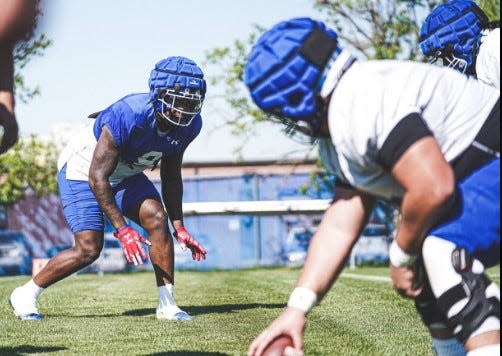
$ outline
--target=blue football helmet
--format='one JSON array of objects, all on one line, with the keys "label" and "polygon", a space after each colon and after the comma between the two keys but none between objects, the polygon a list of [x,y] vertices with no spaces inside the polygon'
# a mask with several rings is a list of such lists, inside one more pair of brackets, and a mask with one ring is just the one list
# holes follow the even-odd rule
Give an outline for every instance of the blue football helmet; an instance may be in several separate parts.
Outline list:
[{"label": "blue football helmet", "polygon": [[200,114],[206,91],[206,84],[202,70],[198,67],[194,61],[184,57],[169,57],[158,62],[152,71],[149,79],[150,97],[154,107],[157,116],[176,126],[188,126],[196,115]]},{"label": "blue football helmet", "polygon": [[473,1],[467,0],[452,0],[435,8],[427,17],[420,31],[420,47],[424,55],[432,57],[431,64],[440,58],[443,60],[443,64],[456,69],[464,73],[474,73],[474,68],[475,60],[479,47],[482,30],[488,25],[488,18],[483,12]]},{"label": "blue football helmet", "polygon": [[281,22],[262,35],[251,51],[244,69],[244,82],[249,89],[253,100],[259,108],[277,118],[286,125],[286,133],[297,131],[313,135],[318,131],[319,123],[320,98],[318,94],[321,78],[327,64],[341,50],[338,46],[337,34],[322,23],[309,18],[296,18]]}]

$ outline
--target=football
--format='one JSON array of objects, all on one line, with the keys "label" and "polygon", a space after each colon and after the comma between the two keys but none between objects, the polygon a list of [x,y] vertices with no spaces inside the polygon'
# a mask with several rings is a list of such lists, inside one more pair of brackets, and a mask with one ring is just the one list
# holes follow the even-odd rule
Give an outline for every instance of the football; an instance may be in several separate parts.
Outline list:
[{"label": "football", "polygon": [[280,336],[273,340],[264,350],[262,355],[265,356],[283,356],[285,348],[289,346],[293,347],[293,340],[288,336],[284,335],[280,335]]}]

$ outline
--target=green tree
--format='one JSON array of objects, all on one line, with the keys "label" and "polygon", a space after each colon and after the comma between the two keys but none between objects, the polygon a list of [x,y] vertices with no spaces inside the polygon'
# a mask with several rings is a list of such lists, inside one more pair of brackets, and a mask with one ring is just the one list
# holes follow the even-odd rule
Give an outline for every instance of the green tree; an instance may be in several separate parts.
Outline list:
[{"label": "green tree", "polygon": [[55,178],[57,159],[57,149],[55,144],[49,141],[45,142],[33,135],[28,138],[22,139],[10,150],[5,154],[0,157],[0,203],[6,205],[11,205],[25,196],[26,192],[30,191],[34,192],[37,196],[41,196],[57,192],[57,182]]},{"label": "green tree", "polygon": [[45,50],[52,44],[51,40],[47,38],[43,33],[18,43],[14,51],[15,71],[15,86],[16,98],[26,103],[26,102],[40,94],[40,88],[37,86],[33,88],[29,87],[23,73],[23,71],[26,66],[34,57],[43,56]]},{"label": "green tree", "polygon": [[498,0],[479,0],[478,3],[480,7],[487,15],[491,22],[492,21],[499,20],[500,18],[500,1]]}]

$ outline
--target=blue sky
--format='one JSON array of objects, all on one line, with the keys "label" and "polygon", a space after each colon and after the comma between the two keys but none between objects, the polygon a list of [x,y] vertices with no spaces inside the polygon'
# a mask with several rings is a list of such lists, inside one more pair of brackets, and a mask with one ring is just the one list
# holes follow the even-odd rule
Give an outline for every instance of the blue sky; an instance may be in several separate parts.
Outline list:
[{"label": "blue sky", "polygon": [[[75,127],[84,124],[89,113],[102,109],[128,93],[148,91],[147,81],[151,69],[158,60],[173,55],[182,55],[193,59],[202,66],[206,51],[215,47],[229,46],[235,39],[244,39],[251,31],[253,23],[269,27],[282,20],[299,16],[308,16],[320,19],[320,14],[313,9],[314,0],[123,0],[45,0],[44,16],[41,20],[38,30],[47,34],[54,42],[43,57],[34,59],[23,71],[29,86],[40,86],[42,94],[27,104],[18,102],[16,108],[22,134],[34,133],[41,135],[49,134],[54,125],[65,122]],[[231,136],[229,130],[213,130],[222,123],[221,112],[227,111],[211,94],[212,89],[210,86],[203,112],[204,127],[202,133],[187,150],[185,156],[185,161],[233,160],[232,150],[240,141]],[[281,137],[278,130],[271,126],[262,129],[260,136],[245,146],[244,159],[299,157],[305,151],[305,147]],[[206,70],[206,77],[214,74]]]}]

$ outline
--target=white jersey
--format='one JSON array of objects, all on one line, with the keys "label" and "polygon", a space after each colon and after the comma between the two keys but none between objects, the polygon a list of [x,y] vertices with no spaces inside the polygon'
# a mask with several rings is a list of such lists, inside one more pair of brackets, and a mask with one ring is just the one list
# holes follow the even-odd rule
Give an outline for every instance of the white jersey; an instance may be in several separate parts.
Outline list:
[{"label": "white jersey", "polygon": [[69,139],[67,146],[63,149],[59,157],[57,165],[58,171],[62,169],[65,164],[67,165],[66,170],[66,177],[70,180],[79,180],[84,181],[88,180],[89,169],[97,142],[93,132],[94,120],[89,120],[89,123],[81,130],[75,133],[75,135]]},{"label": "white jersey", "polygon": [[[66,164],[66,178],[69,180],[88,181],[89,177],[89,170],[97,142],[93,131],[94,125],[94,120],[90,120],[89,124],[70,139],[68,144],[62,151],[58,160],[58,170],[62,169]],[[110,184],[113,188],[126,178],[142,172],[146,169],[151,167],[151,160],[146,160],[141,158],[133,164],[128,164],[122,160],[118,161],[117,166],[110,178]],[[149,152],[150,157],[155,154],[159,160],[162,156],[162,152],[157,152],[153,153]]]},{"label": "white jersey", "polygon": [[498,28],[491,30],[485,30],[482,37],[478,55],[476,61],[476,74],[478,79],[488,84],[500,89],[500,29]]},{"label": "white jersey", "polygon": [[404,191],[388,170],[384,168],[378,159],[379,152],[391,132],[402,119],[417,113],[437,140],[447,161],[451,162],[461,154],[472,142],[499,98],[499,92],[493,88],[461,74],[454,70],[416,62],[382,60],[384,61],[355,62],[341,78],[333,92],[328,109],[328,122],[331,138],[319,140],[321,158],[325,166],[343,180],[357,189],[388,199],[400,199]]}]

